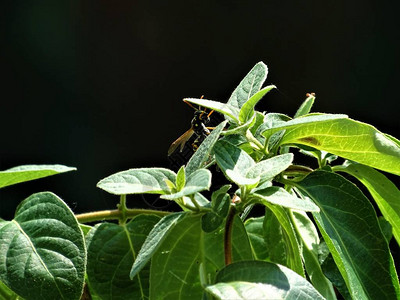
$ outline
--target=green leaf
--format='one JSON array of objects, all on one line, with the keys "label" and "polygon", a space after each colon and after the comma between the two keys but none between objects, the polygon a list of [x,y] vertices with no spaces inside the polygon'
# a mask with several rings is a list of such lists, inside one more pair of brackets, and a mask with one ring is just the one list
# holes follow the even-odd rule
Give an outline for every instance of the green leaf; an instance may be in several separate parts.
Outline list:
[{"label": "green leaf", "polygon": [[294,184],[302,191],[306,193],[320,207],[321,211],[313,214],[319,228],[352,296],[356,299],[395,299],[400,296],[396,293],[399,289],[398,279],[393,275],[394,265],[388,246],[379,226],[375,212],[369,201],[356,186],[341,176],[334,173],[323,171],[316,171],[307,176],[303,181]]},{"label": "green leaf", "polygon": [[377,204],[382,214],[392,227],[393,234],[400,246],[400,191],[387,177],[370,167],[360,164],[352,162],[347,162],[342,166],[335,166],[334,170],[348,173],[356,178],[367,187],[368,190]]},{"label": "green leaf", "polygon": [[0,300],[17,300],[22,299],[5,285],[5,284],[0,281]]},{"label": "green leaf", "polygon": [[185,168],[186,167],[182,166],[181,167],[178,171],[176,179],[176,184],[175,184],[177,191],[181,191],[185,185],[186,179],[185,172]]},{"label": "green leaf", "polygon": [[168,234],[168,233],[178,222],[178,221],[184,217],[185,213],[178,212],[168,215],[162,218],[152,229],[148,235],[141,248],[131,269],[130,274],[131,279],[139,273],[145,266],[160,246]]},{"label": "green leaf", "polygon": [[231,119],[236,123],[238,123],[239,109],[233,106],[228,104],[206,99],[185,98],[184,101],[185,101],[204,107],[208,108],[215,111],[219,112],[224,115],[229,117]]},{"label": "green leaf", "polygon": [[379,224],[383,234],[384,235],[386,240],[388,244],[390,243],[391,239],[393,236],[392,230],[392,226],[390,224],[384,217],[380,216],[381,217],[378,217]]},{"label": "green leaf", "polygon": [[261,299],[308,299],[312,300],[319,299],[324,299],[314,288],[308,281],[291,270],[285,267],[273,263],[257,261],[244,261],[231,264],[220,271],[217,276],[215,285],[209,286],[205,289],[211,293],[218,299],[241,299],[248,300],[252,299],[256,300]]},{"label": "green leaf", "polygon": [[251,193],[251,197],[262,204],[267,205],[267,202],[277,205],[289,208],[294,209],[305,211],[317,212],[319,211],[319,207],[313,203],[310,199],[301,199],[297,197],[292,195],[281,187],[272,186],[261,190],[257,190],[255,193]]},{"label": "green leaf", "polygon": [[297,111],[294,117],[295,118],[297,118],[305,115],[309,113],[311,113],[310,112],[315,100],[315,96],[314,96],[311,94],[309,94],[309,95],[305,101],[302,104]]},{"label": "green leaf", "polygon": [[145,193],[164,194],[170,193],[170,189],[166,181],[176,182],[176,174],[170,170],[162,168],[142,168],[138,169],[132,169],[116,173],[99,181],[96,186],[112,194],[118,195],[135,194]]},{"label": "green leaf", "polygon": [[400,175],[400,146],[396,143],[371,125],[346,118],[342,115],[319,115],[313,114],[288,121],[284,124],[264,132],[264,136],[269,136],[279,130],[286,129],[286,132],[279,145],[292,144],[298,144],[310,146],[319,150],[323,150],[342,157],[351,160],[379,169],[398,175]]},{"label": "green leaf", "polygon": [[293,222],[298,233],[298,237],[302,242],[303,245],[302,250],[305,267],[308,275],[313,285],[321,294],[321,295],[327,299],[337,299],[331,282],[325,277],[318,260],[318,248],[320,241],[316,227],[306,213],[301,211],[293,211],[292,214],[294,222]]},{"label": "green leaf", "polygon": [[202,227],[203,231],[207,232],[211,232],[219,228],[219,227],[228,214],[230,205],[230,196],[227,192],[231,186],[229,185],[224,185],[217,191],[213,192],[212,196],[211,211],[203,215],[201,220],[202,222]]},{"label": "green leaf", "polygon": [[204,167],[204,163],[205,164],[209,158],[212,150],[220,135],[227,123],[227,121],[224,121],[217,126],[204,140],[200,145],[196,152],[193,155],[188,162],[185,169],[187,176],[188,176],[195,171],[199,169]]},{"label": "green leaf", "polygon": [[217,164],[230,180],[234,182],[239,185],[252,185],[258,182],[259,178],[245,178],[247,170],[254,166],[255,164],[254,160],[244,151],[240,149],[225,141],[222,140],[215,144],[214,151]]},{"label": "green leaf", "polygon": [[224,136],[236,134],[244,135],[246,131],[250,128],[255,125],[256,120],[256,116],[255,114],[251,116],[249,120],[248,120],[244,123],[239,125],[231,122],[231,126],[226,130],[222,132]]},{"label": "green leaf", "polygon": [[256,136],[260,135],[268,129],[274,128],[286,123],[286,122],[291,120],[292,119],[288,116],[280,113],[269,113],[265,115],[262,126],[261,124],[256,132]]},{"label": "green leaf", "polygon": [[227,103],[228,104],[238,109],[240,109],[246,101],[247,101],[255,94],[260,90],[266,78],[268,73],[268,69],[266,65],[262,62],[258,62],[250,71],[239,84],[233,92],[229,99]]},{"label": "green leaf", "polygon": [[0,222],[0,279],[17,294],[27,299],[80,299],[83,288],[86,260],[86,252],[83,234],[73,213],[62,200],[52,193],[45,192],[35,194],[22,201],[18,207],[13,221]]},{"label": "green leaf", "polygon": [[149,287],[149,265],[141,270],[131,281],[129,278],[129,273],[133,263],[146,237],[151,229],[161,219],[153,215],[139,215],[124,225],[120,225],[104,222],[99,226],[94,234],[88,247],[88,255],[87,276],[91,289],[102,299],[148,299]]},{"label": "green leaf", "polygon": [[243,104],[240,110],[239,115],[239,123],[242,124],[252,118],[252,117],[255,113],[254,108],[255,106],[264,96],[266,94],[271,90],[277,86],[271,85],[262,89],[256,93],[247,101]]},{"label": "green leaf", "polygon": [[37,179],[62,173],[76,170],[76,168],[59,165],[23,165],[21,166],[15,167],[4,171],[0,171],[0,188],[23,182]]},{"label": "green leaf", "polygon": [[171,200],[183,197],[184,196],[191,195],[204,190],[209,190],[211,183],[211,172],[207,169],[199,169],[194,172],[188,177],[184,188],[180,191],[176,193],[166,195],[162,195],[161,198]]},{"label": "green leaf", "polygon": [[249,169],[246,174],[246,177],[251,178],[260,178],[260,182],[271,181],[275,176],[279,174],[288,168],[291,164],[293,160],[293,153],[287,153],[289,154],[278,155],[255,164],[255,165],[250,168]]},{"label": "green leaf", "polygon": [[[213,282],[216,272],[224,267],[223,231],[219,231],[211,233],[206,233],[201,230],[201,215],[196,215],[188,214],[180,220],[168,234],[164,241],[152,258],[151,266],[150,285],[150,300],[201,299],[203,290],[200,284],[199,268],[202,266],[205,277]],[[236,218],[234,223],[232,245],[233,243],[233,260],[236,261],[246,259],[252,259],[251,252],[246,233],[240,220]]]},{"label": "green leaf", "polygon": [[285,241],[286,249],[286,262],[283,264],[297,273],[305,278],[304,270],[301,258],[301,252],[299,244],[294,226],[291,221],[291,217],[287,210],[283,207],[271,204],[269,202],[265,202],[264,204],[275,216],[278,221],[282,227],[282,234]]},{"label": "green leaf", "polygon": [[269,245],[266,240],[267,236],[263,228],[264,217],[259,217],[257,218],[250,218],[245,221],[245,226],[250,242],[253,252],[254,257],[258,260],[266,260],[268,257],[268,248],[274,244]]},{"label": "green leaf", "polygon": [[347,287],[342,275],[341,274],[338,268],[333,259],[331,254],[329,254],[326,259],[325,259],[321,265],[321,269],[322,269],[324,274],[332,283],[342,296],[343,298],[347,300],[351,300],[352,298]]}]

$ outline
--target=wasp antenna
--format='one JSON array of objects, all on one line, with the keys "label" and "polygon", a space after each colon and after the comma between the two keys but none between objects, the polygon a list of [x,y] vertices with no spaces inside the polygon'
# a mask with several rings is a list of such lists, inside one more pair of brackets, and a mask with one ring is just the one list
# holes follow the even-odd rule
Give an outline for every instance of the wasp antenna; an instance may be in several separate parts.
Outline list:
[{"label": "wasp antenna", "polygon": [[199,109],[197,109],[189,102],[185,100],[183,100],[184,102],[192,108],[197,111]]},{"label": "wasp antenna", "polygon": [[211,110],[209,114],[208,113],[207,117],[211,117],[210,116],[214,111],[215,110]]}]

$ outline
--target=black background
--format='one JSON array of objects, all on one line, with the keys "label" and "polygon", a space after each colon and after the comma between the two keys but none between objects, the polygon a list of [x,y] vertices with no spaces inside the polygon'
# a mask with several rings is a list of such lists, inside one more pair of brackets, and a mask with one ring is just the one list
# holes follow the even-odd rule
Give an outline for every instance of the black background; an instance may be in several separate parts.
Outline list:
[{"label": "black background", "polygon": [[[32,193],[47,190],[53,191],[67,202],[76,213],[115,207],[118,199],[94,187],[99,180],[115,172],[135,167],[168,167],[167,150],[171,142],[189,128],[193,110],[181,101],[185,97],[200,97],[225,102],[238,83],[258,61],[264,61],[270,69],[266,84],[275,84],[279,89],[269,93],[257,107],[262,110],[293,114],[304,99],[307,92],[314,92],[318,95],[313,111],[348,114],[352,118],[372,124],[385,133],[400,137],[398,98],[400,29],[398,10],[386,1],[187,1],[3,1],[1,5],[1,44],[0,51],[1,89],[0,123],[1,127],[0,170],[23,164],[48,164],[57,163],[77,167],[78,171],[0,189],[0,216],[10,220],[17,204]],[[144,207],[140,197],[131,196],[127,205]]]}]

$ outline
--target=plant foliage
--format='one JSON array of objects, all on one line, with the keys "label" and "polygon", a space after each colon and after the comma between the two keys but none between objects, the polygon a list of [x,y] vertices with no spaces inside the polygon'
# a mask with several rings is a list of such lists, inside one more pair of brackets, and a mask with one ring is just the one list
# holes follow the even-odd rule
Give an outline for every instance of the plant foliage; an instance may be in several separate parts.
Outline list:
[{"label": "plant foliage", "polygon": [[[75,215],[60,198],[49,192],[34,194],[20,203],[12,221],[0,220],[0,299],[159,299],[400,299],[400,287],[389,242],[398,247],[400,240],[400,191],[384,172],[400,176],[400,141],[379,131],[374,127],[340,114],[310,113],[316,97],[310,93],[292,118],[283,114],[257,111],[254,106],[276,86],[263,86],[269,69],[260,61],[243,79],[226,102],[188,98],[183,100],[221,113],[226,119],[211,131],[185,165],[176,172],[163,168],[144,168],[121,171],[99,181],[98,188],[121,198],[116,210]],[[58,165],[49,166],[29,165],[0,172],[0,188],[75,169]],[[127,208],[127,194],[157,194],[163,199],[177,203],[182,211],[173,212]],[[303,164],[304,155],[315,159],[315,163]],[[223,184],[215,184],[213,178],[223,177]],[[254,208],[261,209],[262,214],[253,215]],[[118,220],[118,224],[104,219]],[[360,188],[365,185],[365,194]]]}]

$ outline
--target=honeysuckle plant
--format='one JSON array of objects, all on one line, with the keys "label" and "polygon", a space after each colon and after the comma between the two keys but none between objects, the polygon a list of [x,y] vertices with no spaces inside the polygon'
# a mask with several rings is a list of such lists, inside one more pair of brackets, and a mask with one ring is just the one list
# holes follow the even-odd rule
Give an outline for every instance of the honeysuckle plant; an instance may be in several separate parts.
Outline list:
[{"label": "honeysuckle plant", "polygon": [[[75,215],[59,197],[49,192],[34,194],[20,203],[12,221],[0,221],[0,299],[273,299],[400,299],[399,283],[389,243],[393,239],[398,246],[400,241],[400,190],[387,178],[386,173],[400,175],[400,140],[379,131],[371,125],[354,120],[343,114],[310,113],[316,96],[309,93],[294,116],[254,110],[256,105],[275,85],[263,86],[267,73],[266,65],[260,62],[247,74],[226,103],[203,99],[188,98],[184,101],[220,112],[226,119],[211,131],[186,164],[176,172],[165,168],[135,168],[113,174],[99,181],[97,187],[120,198],[117,209]],[[0,187],[74,170],[60,165],[32,165],[19,167],[0,172]],[[133,194],[157,194],[163,199],[177,203],[181,209],[175,212],[149,209],[134,209],[135,203],[126,197]],[[303,165],[300,158],[305,155],[314,158],[315,164]],[[212,184],[215,176],[224,177],[224,184]],[[255,208],[264,212],[256,216],[253,212]],[[359,189],[365,185],[366,195]]]}]

